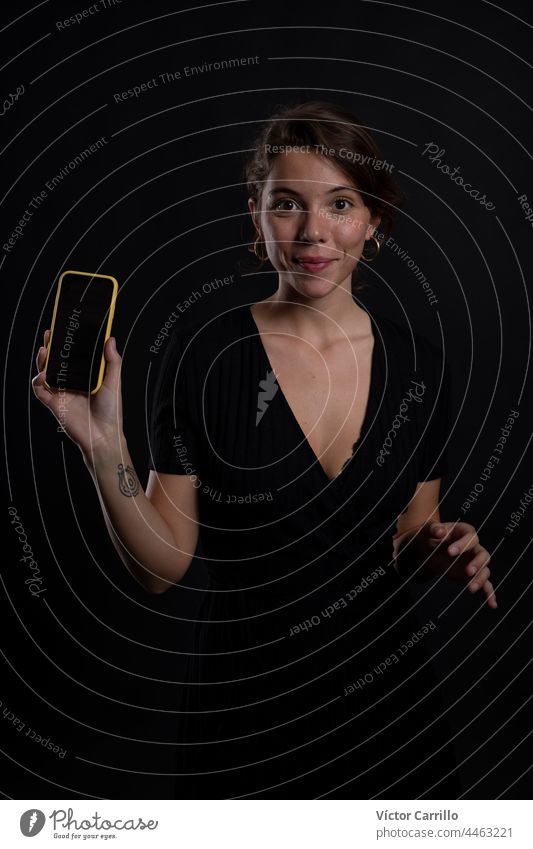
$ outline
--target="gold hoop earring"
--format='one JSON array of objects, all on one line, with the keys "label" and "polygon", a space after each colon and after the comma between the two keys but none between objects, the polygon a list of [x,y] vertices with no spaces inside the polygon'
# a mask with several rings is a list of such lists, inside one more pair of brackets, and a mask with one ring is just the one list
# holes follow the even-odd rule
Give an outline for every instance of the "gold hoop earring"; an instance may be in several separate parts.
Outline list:
[{"label": "gold hoop earring", "polygon": [[369,257],[367,257],[362,253],[360,258],[367,262],[372,262],[376,259],[380,252],[381,246],[381,242],[379,238],[375,235],[370,238],[375,242],[376,246],[376,250],[374,254]]},{"label": "gold hoop earring", "polygon": [[264,256],[259,253],[258,249],[259,245],[262,241],[260,234],[259,233],[253,244],[252,248],[249,248],[250,251],[254,253],[258,260],[262,262],[266,261],[269,259],[268,255]]}]

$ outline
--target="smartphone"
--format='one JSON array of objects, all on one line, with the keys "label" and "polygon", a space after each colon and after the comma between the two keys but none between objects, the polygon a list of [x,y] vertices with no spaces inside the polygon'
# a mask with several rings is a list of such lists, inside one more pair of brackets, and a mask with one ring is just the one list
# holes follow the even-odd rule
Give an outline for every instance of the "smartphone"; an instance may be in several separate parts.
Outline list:
[{"label": "smartphone", "polygon": [[59,278],[44,369],[45,373],[45,385],[52,388],[96,394],[103,381],[105,369],[104,345],[110,335],[119,283],[113,276],[68,270],[63,272]]}]

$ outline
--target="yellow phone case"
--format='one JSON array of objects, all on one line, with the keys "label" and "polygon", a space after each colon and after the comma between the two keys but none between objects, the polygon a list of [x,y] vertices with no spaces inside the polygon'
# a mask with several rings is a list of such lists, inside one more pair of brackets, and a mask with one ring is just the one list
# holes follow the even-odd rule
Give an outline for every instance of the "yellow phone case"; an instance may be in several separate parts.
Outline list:
[{"label": "yellow phone case", "polygon": [[[105,332],[104,345],[110,335],[111,327],[115,310],[116,299],[118,291],[118,282],[114,276],[70,270],[65,270],[60,276],[55,301],[51,327],[50,339],[48,344],[46,358],[43,370],[46,372],[48,361],[54,330],[62,283],[65,276],[71,274],[85,276],[93,278],[100,278],[112,281],[113,288],[107,323]],[[91,395],[95,394],[101,387],[103,380],[105,368],[105,357],[103,351],[101,360],[97,384],[95,388],[89,392]],[[44,383],[48,388],[53,389],[47,382],[45,378]]]}]

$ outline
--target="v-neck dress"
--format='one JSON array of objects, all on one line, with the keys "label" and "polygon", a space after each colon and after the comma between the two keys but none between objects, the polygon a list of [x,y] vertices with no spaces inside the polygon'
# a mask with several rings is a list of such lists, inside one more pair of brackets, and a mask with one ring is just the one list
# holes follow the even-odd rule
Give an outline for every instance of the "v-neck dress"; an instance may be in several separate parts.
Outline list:
[{"label": "v-neck dress", "polygon": [[192,474],[198,494],[200,525],[198,554],[207,568],[207,587],[194,624],[194,639],[177,702],[176,791],[177,798],[457,798],[461,791],[448,722],[431,660],[432,633],[438,633],[439,592],[431,592],[430,615],[418,613],[413,595],[393,567],[393,537],[399,515],[406,510],[418,482],[441,477],[447,471],[446,444],[449,422],[449,368],[440,348],[389,319],[370,314],[374,339],[369,394],[361,432],[339,474],[330,481],[309,443],[277,381],[249,305],[243,305],[208,320],[176,324],[166,343],[158,373],[150,428],[151,468],[163,474]]}]

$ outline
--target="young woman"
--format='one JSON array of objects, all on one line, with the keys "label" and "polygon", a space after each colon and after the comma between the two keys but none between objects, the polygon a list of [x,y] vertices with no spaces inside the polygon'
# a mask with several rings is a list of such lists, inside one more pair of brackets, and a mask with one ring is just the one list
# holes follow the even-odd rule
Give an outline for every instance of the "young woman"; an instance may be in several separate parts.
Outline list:
[{"label": "young woman", "polygon": [[[496,605],[488,564],[490,558],[471,524],[440,521],[439,482],[447,467],[445,451],[449,413],[449,373],[442,351],[424,338],[366,310],[353,298],[352,279],[359,263],[379,252],[380,235],[388,236],[401,196],[370,134],[348,110],[331,104],[310,102],[280,111],[266,124],[246,169],[250,212],[257,234],[254,250],[262,262],[268,258],[278,275],[277,291],[263,301],[230,310],[210,321],[179,323],[167,343],[157,385],[151,431],[151,470],[145,493],[139,484],[122,430],[119,354],[112,338],[106,345],[107,372],[103,386],[94,398],[69,396],[66,429],[79,446],[99,493],[111,537],[124,563],[148,591],[161,592],[184,577],[199,542],[208,577],[180,701],[176,796],[183,798],[455,798],[461,793],[447,721],[429,659],[428,636],[438,629],[440,607],[432,594],[433,617],[421,622],[405,582],[458,579]],[[39,350],[33,387],[38,398],[58,416],[57,397],[43,388],[44,348]]]}]

